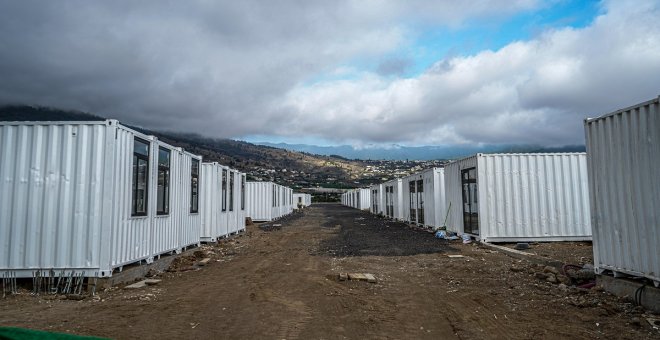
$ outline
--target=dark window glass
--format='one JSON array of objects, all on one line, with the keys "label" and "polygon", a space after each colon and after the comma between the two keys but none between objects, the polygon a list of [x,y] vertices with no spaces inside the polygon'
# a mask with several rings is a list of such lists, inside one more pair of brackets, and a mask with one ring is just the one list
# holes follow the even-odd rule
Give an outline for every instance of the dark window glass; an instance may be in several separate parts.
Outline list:
[{"label": "dark window glass", "polygon": [[245,175],[241,175],[241,210],[245,210]]},{"label": "dark window glass", "polygon": [[417,211],[418,217],[418,223],[423,224],[425,223],[424,218],[424,208],[423,187],[423,180],[417,180],[417,197],[418,213]]},{"label": "dark window glass", "polygon": [[190,213],[197,213],[199,209],[198,210],[199,198],[199,160],[192,160],[191,171],[191,192]]},{"label": "dark window glass", "polygon": [[158,156],[157,199],[157,215],[164,215],[169,214],[170,178],[170,151],[161,147],[159,150]]},{"label": "dark window glass", "polygon": [[132,216],[143,216],[147,215],[148,182],[149,176],[149,143],[136,137],[134,140],[133,167],[132,186]]},{"label": "dark window glass", "polygon": [[227,176],[226,172],[228,172],[228,170],[223,169],[221,170],[222,194],[222,210],[223,212],[227,210]]},{"label": "dark window glass", "polygon": [[232,171],[228,173],[229,177],[229,211],[234,211],[234,179],[235,175]]},{"label": "dark window glass", "polygon": [[410,194],[409,195],[409,199],[410,217],[411,221],[416,221],[416,209],[415,209],[413,196],[415,195],[415,181],[410,181],[409,184],[409,190]]}]

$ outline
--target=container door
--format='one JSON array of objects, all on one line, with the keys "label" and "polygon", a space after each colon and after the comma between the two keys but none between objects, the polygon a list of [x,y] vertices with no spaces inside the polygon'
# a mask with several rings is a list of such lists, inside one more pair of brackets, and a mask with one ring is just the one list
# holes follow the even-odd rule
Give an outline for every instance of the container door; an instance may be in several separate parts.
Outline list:
[{"label": "container door", "polygon": [[390,187],[388,186],[385,187],[386,191],[385,196],[386,214],[389,217],[391,217],[391,200]]},{"label": "container door", "polygon": [[417,183],[416,197],[417,195],[417,223],[419,224],[424,225],[425,222],[424,217],[424,194],[423,179],[418,179],[416,185]]},{"label": "container door", "polygon": [[410,222],[415,222],[417,221],[416,212],[417,202],[417,198],[415,192],[415,187],[416,182],[413,180],[414,181],[409,181],[409,202],[410,218]]},{"label": "container door", "polygon": [[465,233],[475,234],[478,235],[479,233],[478,205],[477,198],[478,191],[476,173],[476,168],[470,168],[461,171],[462,181],[463,210],[464,220],[464,229]]}]

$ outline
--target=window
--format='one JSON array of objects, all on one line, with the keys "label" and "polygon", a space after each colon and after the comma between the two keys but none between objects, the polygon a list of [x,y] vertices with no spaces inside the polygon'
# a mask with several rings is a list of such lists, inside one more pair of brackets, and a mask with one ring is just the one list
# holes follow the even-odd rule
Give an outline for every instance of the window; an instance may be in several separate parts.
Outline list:
[{"label": "window", "polygon": [[273,199],[272,206],[275,207],[276,207],[276,188],[273,184],[272,189],[272,195]]},{"label": "window", "polygon": [[417,180],[417,191],[418,219],[417,223],[423,224],[425,223],[424,218],[424,208],[423,187],[423,180],[419,179],[421,180]]},{"label": "window", "polygon": [[245,187],[246,183],[245,182],[245,175],[242,175],[241,178],[241,210],[245,210]]},{"label": "window", "polygon": [[222,210],[224,213],[227,209],[227,177],[226,170],[228,173],[228,170],[222,169],[221,172],[222,193]]},{"label": "window", "polygon": [[229,211],[234,211],[234,175],[236,175],[232,172],[228,172],[229,180]]},{"label": "window", "polygon": [[147,215],[149,171],[149,142],[136,137],[134,140],[133,165],[132,188],[132,216],[143,216]]},{"label": "window", "polygon": [[199,195],[199,161],[193,159],[191,166],[191,194],[190,209],[190,213],[198,213]]},{"label": "window", "polygon": [[158,155],[157,200],[157,215],[165,215],[169,214],[170,174],[170,151],[160,146]]},{"label": "window", "polygon": [[415,182],[414,180],[409,182],[409,201],[410,215],[411,221],[415,221],[416,220],[416,216],[415,215],[416,211],[414,203],[415,189]]}]

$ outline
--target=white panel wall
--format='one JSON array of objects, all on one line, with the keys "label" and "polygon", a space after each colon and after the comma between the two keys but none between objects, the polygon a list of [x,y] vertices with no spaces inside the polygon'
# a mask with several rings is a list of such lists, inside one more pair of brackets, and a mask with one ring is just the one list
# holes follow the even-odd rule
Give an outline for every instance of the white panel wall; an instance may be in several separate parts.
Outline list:
[{"label": "white panel wall", "polygon": [[222,203],[223,195],[221,178],[223,170],[226,173],[226,168],[217,163],[203,163],[201,168],[200,189],[200,211],[202,216],[201,233],[200,241],[209,242],[215,242],[218,238],[227,236],[229,233],[228,229],[227,214],[222,211]]},{"label": "white panel wall", "polygon": [[370,193],[370,211],[374,214],[384,214],[385,205],[384,194],[385,194],[383,184],[372,185],[369,189]]},{"label": "white panel wall", "polygon": [[591,236],[586,161],[586,155],[582,153],[548,153],[544,154],[482,154],[452,163],[446,166],[446,191],[447,201],[452,203],[450,229],[463,233],[463,207],[460,171],[476,166],[477,171],[479,224],[480,230],[479,237],[486,242],[534,241],[590,240]]},{"label": "white panel wall", "polygon": [[[294,204],[294,208],[297,209],[297,205],[299,201],[306,207],[311,205],[311,194],[295,193],[293,195]],[[342,196],[342,205],[343,203],[343,194]]]},{"label": "white panel wall", "polygon": [[[184,151],[182,156],[180,181],[182,190],[179,198],[174,199],[179,205],[176,211],[180,211],[180,220],[178,227],[179,243],[187,245],[197,245],[200,243],[201,231],[201,223],[202,219],[201,212],[201,195],[198,193],[202,185],[201,180],[201,169],[202,159],[201,157]],[[198,178],[198,192],[197,206],[198,208],[196,212],[192,212],[192,166],[193,162],[199,163]]]},{"label": "white panel wall", "polygon": [[251,218],[254,221],[270,221],[275,218],[273,215],[273,191],[274,183],[270,182],[246,182],[247,216]]},{"label": "white panel wall", "polygon": [[464,232],[463,221],[463,203],[461,181],[461,171],[467,169],[477,167],[477,156],[472,156],[445,165],[444,169],[445,181],[445,197],[447,206],[450,212],[447,224],[448,229],[462,234]]},{"label": "white panel wall", "polygon": [[245,221],[247,216],[247,210],[246,187],[247,183],[246,178],[246,173],[239,173],[239,182],[238,184],[239,188],[238,192],[239,200],[239,207],[237,219],[237,232],[245,231],[246,227]]},{"label": "white panel wall", "polygon": [[479,207],[482,238],[487,241],[528,240],[591,240],[591,235],[586,158],[585,153],[568,153],[564,154],[517,154],[483,155],[478,158],[478,182],[480,203]]},{"label": "white panel wall", "polygon": [[383,183],[383,191],[386,191],[385,187],[391,186],[393,190],[390,197],[392,208],[393,215],[389,217],[399,220],[403,220],[403,214],[402,179],[396,179]]},{"label": "white panel wall", "polygon": [[[110,166],[114,169],[111,173],[113,186],[113,192],[109,197],[109,203],[112,207],[111,224],[108,228],[111,232],[111,268],[118,267],[135,262],[137,260],[148,259],[152,256],[151,249],[151,239],[153,232],[153,211],[149,208],[147,216],[131,216],[132,195],[131,182],[132,184],[134,139],[136,136],[153,143],[155,138],[137,133],[133,131],[119,127],[113,132],[117,134],[116,142],[112,143],[114,151],[114,162]],[[153,173],[155,158],[152,147],[149,161],[150,173]],[[155,186],[156,180],[153,175],[148,183],[150,191]],[[149,207],[155,206],[153,194],[149,193],[148,202]],[[61,199],[67,200],[66,196]]]},{"label": "white panel wall", "polygon": [[[182,235],[181,224],[185,204],[174,193],[183,194],[184,186],[181,159],[189,156],[174,151],[171,168],[172,174],[170,216],[167,221],[154,222],[155,209],[156,165],[155,149],[158,143],[155,138],[143,135],[122,126],[113,120],[93,122],[0,123],[0,246],[0,272],[10,272],[18,277],[33,277],[38,270],[43,274],[52,270],[58,275],[74,272],[90,276],[109,276],[114,268],[141,260],[150,261],[161,253],[179,249],[200,241],[191,239],[199,234],[198,228]],[[148,214],[144,216],[131,217],[132,192],[133,140],[136,135],[150,143]]]},{"label": "white panel wall", "polygon": [[660,178],[658,171],[660,164],[660,99],[656,99],[594,119],[585,120],[585,125],[590,183],[590,190],[595,266],[598,272],[609,270],[649,278],[658,285],[660,281]]},{"label": "white panel wall", "polygon": [[[403,216],[405,221],[431,227],[438,227],[443,224],[446,211],[444,173],[444,169],[440,168],[433,168],[402,178],[402,185]],[[417,181],[421,180],[423,184],[423,190],[418,196],[417,191]],[[409,183],[415,180],[415,190],[411,196]],[[415,218],[411,218],[411,203],[415,213]],[[422,220],[421,210],[417,207],[423,207],[423,218]]]},{"label": "white panel wall", "polygon": [[293,211],[293,190],[289,188],[270,182],[246,182],[246,206],[247,216],[252,218],[255,221],[271,221],[289,214]]}]

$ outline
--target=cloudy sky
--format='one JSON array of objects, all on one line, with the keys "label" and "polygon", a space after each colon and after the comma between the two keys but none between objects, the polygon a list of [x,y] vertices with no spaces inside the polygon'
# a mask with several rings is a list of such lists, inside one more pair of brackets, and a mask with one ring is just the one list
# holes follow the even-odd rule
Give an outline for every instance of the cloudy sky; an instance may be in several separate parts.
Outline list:
[{"label": "cloudy sky", "polygon": [[606,1],[537,0],[467,1],[302,0],[294,1],[50,1],[0,0],[0,104],[33,104],[86,111],[149,128],[259,141],[365,145],[370,144],[434,145],[445,144],[537,144],[551,146],[584,143],[582,120],[651,99],[660,94],[660,0]]}]

